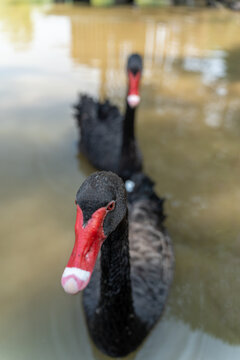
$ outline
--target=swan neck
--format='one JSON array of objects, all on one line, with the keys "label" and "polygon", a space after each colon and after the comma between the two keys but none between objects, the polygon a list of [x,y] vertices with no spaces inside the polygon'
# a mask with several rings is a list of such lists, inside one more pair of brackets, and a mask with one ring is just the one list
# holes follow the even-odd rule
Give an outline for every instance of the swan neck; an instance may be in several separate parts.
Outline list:
[{"label": "swan neck", "polygon": [[125,356],[136,349],[146,335],[147,331],[145,324],[143,324],[134,311],[131,286],[130,273],[129,245],[128,242],[128,222],[126,216],[121,222],[116,229],[104,242],[101,249],[101,272],[100,299],[95,314],[95,319],[93,327],[93,336],[96,344],[104,352],[113,357],[120,357]]},{"label": "swan neck", "polygon": [[120,159],[119,172],[120,176],[125,180],[128,179],[132,171],[136,166],[136,149],[134,131],[134,120],[136,108],[131,108],[127,102],[125,116],[123,122],[123,128],[122,132],[123,136],[122,139],[122,143],[120,155]]},{"label": "swan neck", "polygon": [[[100,302],[101,308],[108,308],[108,311],[120,314],[123,316],[133,312],[133,307],[131,286],[130,273],[129,245],[128,240],[128,227],[127,214],[113,233],[109,235],[102,245],[101,254],[101,295]],[[118,308],[122,306],[123,307],[122,311]]]},{"label": "swan neck", "polygon": [[125,149],[127,145],[129,142],[130,141],[135,139],[134,132],[134,120],[136,108],[131,108],[126,102],[126,108],[125,115],[123,123],[123,142],[122,149]]}]

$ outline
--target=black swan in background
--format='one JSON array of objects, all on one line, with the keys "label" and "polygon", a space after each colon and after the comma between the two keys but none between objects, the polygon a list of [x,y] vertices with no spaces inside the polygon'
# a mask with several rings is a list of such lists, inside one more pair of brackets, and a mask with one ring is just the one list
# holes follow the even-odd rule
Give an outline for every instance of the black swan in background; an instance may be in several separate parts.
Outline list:
[{"label": "black swan in background", "polygon": [[139,87],[142,70],[142,59],[140,55],[136,54],[132,54],[128,59],[127,63],[128,85],[125,114],[121,115],[118,108],[110,103],[108,100],[102,103],[96,101],[90,97],[85,95],[81,95],[78,104],[75,105],[76,112],[75,116],[81,131],[80,146],[80,151],[86,156],[93,166],[100,170],[106,170],[113,171],[126,180],[134,173],[142,170],[142,157],[137,145],[134,134],[134,120],[137,107],[140,101],[139,91]]},{"label": "black swan in background", "polygon": [[[71,256],[62,276],[62,286],[67,293],[74,294],[86,288],[83,295],[83,302],[87,324],[91,336],[97,347],[106,354],[113,357],[122,357],[135,350],[141,343],[162,314],[172,280],[174,264],[174,256],[171,240],[164,227],[163,200],[157,197],[153,189],[153,182],[142,173],[135,174],[132,179],[134,187],[128,195],[128,208],[123,180],[115,174],[103,171],[94,173],[85,180],[78,191],[76,197],[77,213],[75,229],[76,236],[75,243]],[[97,258],[101,248],[101,261]]]}]

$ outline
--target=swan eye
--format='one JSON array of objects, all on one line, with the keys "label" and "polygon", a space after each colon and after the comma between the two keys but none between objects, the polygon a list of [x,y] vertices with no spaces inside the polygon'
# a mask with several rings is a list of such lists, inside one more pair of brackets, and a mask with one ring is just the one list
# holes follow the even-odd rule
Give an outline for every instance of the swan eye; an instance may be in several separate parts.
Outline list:
[{"label": "swan eye", "polygon": [[114,210],[115,206],[115,201],[111,201],[107,206],[107,208],[106,206],[107,211],[111,211]]},{"label": "swan eye", "polygon": [[75,205],[77,205],[77,200],[74,201]]}]

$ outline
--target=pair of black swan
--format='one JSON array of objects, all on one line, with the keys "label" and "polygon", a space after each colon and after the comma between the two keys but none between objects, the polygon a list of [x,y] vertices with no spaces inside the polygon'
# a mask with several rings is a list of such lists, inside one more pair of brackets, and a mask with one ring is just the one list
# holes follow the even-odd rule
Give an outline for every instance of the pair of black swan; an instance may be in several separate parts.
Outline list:
[{"label": "pair of black swan", "polygon": [[[117,175],[109,171],[103,171],[94,173],[85,180],[78,191],[76,197],[77,214],[75,228],[75,244],[67,266],[63,273],[61,283],[66,293],[75,294],[84,289],[83,302],[87,324],[91,337],[98,348],[107,355],[114,357],[122,357],[135,350],[141,343],[158,320],[162,313],[173,277],[174,257],[171,240],[163,224],[164,219],[163,202],[155,193],[153,188],[154,184],[141,170],[142,164],[134,137],[133,125],[134,115],[129,116],[133,104],[127,104],[125,117],[121,117],[118,109],[108,103],[99,104],[87,97],[82,97],[78,109],[78,117],[81,130],[81,148],[91,162],[100,169],[113,170],[122,176],[129,183],[127,195],[123,180]],[[128,74],[132,71],[134,77],[142,71],[142,63],[139,55],[134,55],[128,59]],[[133,148],[140,161],[136,165],[132,158],[127,162],[127,151],[125,154],[125,145],[131,152]],[[132,63],[141,65],[139,70],[131,66],[132,59],[136,59]],[[127,139],[132,140],[132,149],[129,145]],[[112,138],[113,143],[106,139],[108,135]],[[114,150],[115,144],[118,144],[118,150]],[[139,95],[130,91],[130,95]],[[91,130],[95,132],[91,139]],[[102,138],[97,138],[97,134],[101,134]],[[97,257],[101,250],[101,258]],[[119,129],[117,134],[113,129]],[[95,137],[96,143],[91,142]],[[99,150],[93,149],[94,145]],[[89,119],[89,130],[87,123]],[[101,147],[102,142],[105,147]]]}]

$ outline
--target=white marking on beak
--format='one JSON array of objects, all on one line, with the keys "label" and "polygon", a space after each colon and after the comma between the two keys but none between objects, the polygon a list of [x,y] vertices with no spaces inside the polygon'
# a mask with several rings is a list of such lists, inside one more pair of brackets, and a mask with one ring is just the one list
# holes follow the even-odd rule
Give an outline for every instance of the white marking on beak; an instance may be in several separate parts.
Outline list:
[{"label": "white marking on beak", "polygon": [[140,96],[138,95],[128,95],[127,100],[128,103],[130,107],[134,108],[135,107],[140,103]]},{"label": "white marking on beak", "polygon": [[66,267],[63,273],[61,281],[62,286],[65,291],[66,292],[70,294],[75,294],[82,290],[87,286],[90,279],[90,277],[91,273],[88,271],[74,267]]}]

